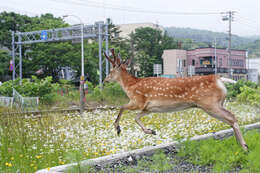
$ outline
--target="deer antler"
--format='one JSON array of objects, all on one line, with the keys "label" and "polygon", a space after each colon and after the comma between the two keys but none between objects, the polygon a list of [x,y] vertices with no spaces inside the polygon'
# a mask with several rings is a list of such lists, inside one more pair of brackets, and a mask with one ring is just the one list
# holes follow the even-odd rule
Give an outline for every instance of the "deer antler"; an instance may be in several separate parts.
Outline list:
[{"label": "deer antler", "polygon": [[120,56],[120,54],[119,52],[117,57],[115,54],[115,52],[113,48],[109,51],[111,51],[113,58],[114,59],[110,58],[104,51],[104,56],[110,61],[114,68],[117,64],[119,66],[123,64],[129,65],[129,63],[130,65],[133,58],[132,56],[130,59],[127,59],[123,61]]},{"label": "deer antler", "polygon": [[113,66],[114,67],[120,63],[120,61],[115,55],[114,49],[112,49],[110,50],[113,56],[113,59],[111,58],[104,52],[105,57],[110,61]]},{"label": "deer antler", "polygon": [[121,61],[120,60],[115,54],[115,51],[112,47],[111,52],[114,58],[115,65],[119,65]]},{"label": "deer antler", "polygon": [[104,50],[104,55],[114,66],[115,62],[115,61],[110,58],[106,53]]}]

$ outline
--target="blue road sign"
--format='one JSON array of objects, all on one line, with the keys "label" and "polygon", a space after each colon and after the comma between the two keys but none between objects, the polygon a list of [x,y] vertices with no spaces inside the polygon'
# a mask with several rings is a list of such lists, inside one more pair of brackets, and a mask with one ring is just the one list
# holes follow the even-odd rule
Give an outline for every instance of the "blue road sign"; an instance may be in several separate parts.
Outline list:
[{"label": "blue road sign", "polygon": [[47,32],[48,31],[43,30],[41,33],[41,40],[47,40],[48,37]]}]

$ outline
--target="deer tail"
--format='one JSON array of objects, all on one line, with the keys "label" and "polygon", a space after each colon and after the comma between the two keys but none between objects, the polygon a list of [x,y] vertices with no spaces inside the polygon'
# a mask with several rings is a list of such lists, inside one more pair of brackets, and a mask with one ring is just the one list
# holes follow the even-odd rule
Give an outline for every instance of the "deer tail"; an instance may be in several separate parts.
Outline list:
[{"label": "deer tail", "polygon": [[227,78],[222,77],[220,78],[222,82],[226,83],[230,83],[235,84],[236,82],[237,81]]}]

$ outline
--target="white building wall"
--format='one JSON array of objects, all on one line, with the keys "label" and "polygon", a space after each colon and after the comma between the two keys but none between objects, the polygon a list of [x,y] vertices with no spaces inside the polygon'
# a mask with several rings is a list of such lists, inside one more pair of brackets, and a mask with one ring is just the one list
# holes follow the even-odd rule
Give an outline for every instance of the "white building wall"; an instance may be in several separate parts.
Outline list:
[{"label": "white building wall", "polygon": [[[186,76],[187,74],[187,54],[186,50],[174,49],[170,49],[172,50],[164,50],[162,57],[163,59],[163,65],[164,69],[163,74],[166,75],[173,75],[178,77],[181,76]],[[185,62],[186,67],[184,67],[184,60]],[[182,75],[178,72],[181,71],[182,71]],[[181,65],[180,67],[178,66]]]},{"label": "white building wall", "polygon": [[119,29],[121,32],[120,31],[119,36],[123,38],[127,38],[127,39],[129,38],[129,34],[131,34],[131,32],[135,32],[135,29],[145,27],[149,27],[154,29],[158,29],[162,31],[163,32],[164,32],[164,28],[161,26],[156,24],[150,23],[135,23],[133,24],[124,24],[118,25]]}]

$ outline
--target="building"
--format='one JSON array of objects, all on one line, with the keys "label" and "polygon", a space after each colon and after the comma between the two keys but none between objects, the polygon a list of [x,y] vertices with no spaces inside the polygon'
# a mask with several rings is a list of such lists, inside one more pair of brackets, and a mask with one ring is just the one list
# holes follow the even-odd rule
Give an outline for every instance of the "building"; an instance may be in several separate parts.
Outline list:
[{"label": "building", "polygon": [[248,69],[257,69],[259,75],[260,73],[260,58],[251,58],[247,60],[247,63]]},{"label": "building", "polygon": [[254,82],[257,83],[258,81],[259,76],[260,78],[260,58],[250,58],[252,59],[248,59],[247,63],[248,71],[248,78],[249,80]]},{"label": "building", "polygon": [[[169,50],[164,50],[162,57],[164,66],[164,75],[171,75],[179,77],[189,76],[196,75],[203,75],[214,74],[216,69],[219,75],[227,77],[229,76],[228,55],[228,51],[226,49],[204,48],[196,48],[198,49],[188,50],[175,49]],[[230,72],[233,79],[236,80],[247,77],[246,60],[246,50],[236,50],[232,49],[231,52],[230,64],[231,72]],[[215,62],[215,49],[216,50],[216,64]],[[215,69],[215,64],[217,65]]]},{"label": "building", "polygon": [[118,25],[120,31],[119,36],[123,38],[129,39],[129,34],[134,33],[137,28],[141,28],[148,27],[155,29],[158,29],[162,31],[163,32],[164,32],[164,28],[161,26],[157,24],[149,23],[134,23],[132,24],[124,24]]}]

